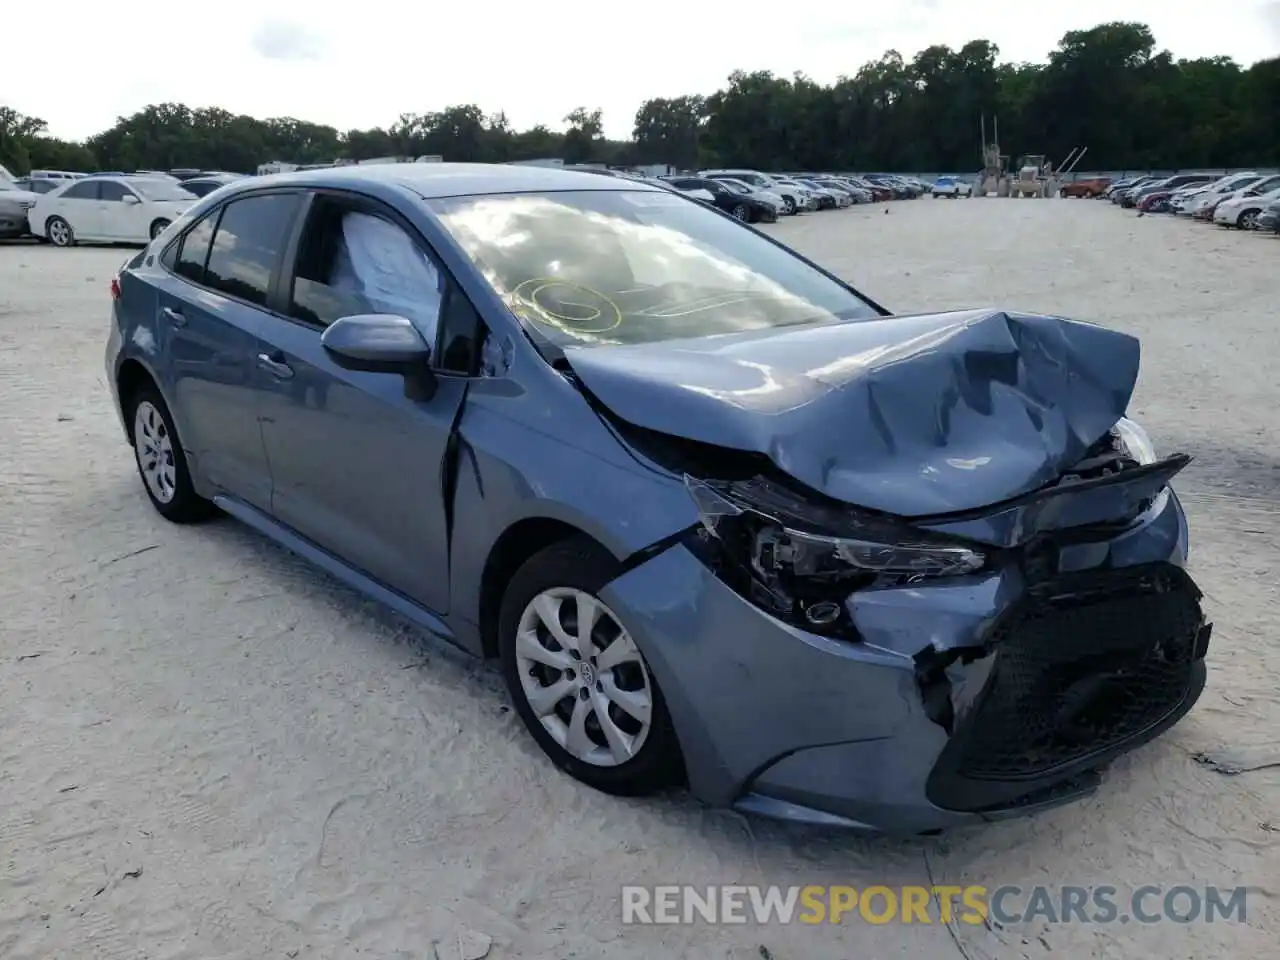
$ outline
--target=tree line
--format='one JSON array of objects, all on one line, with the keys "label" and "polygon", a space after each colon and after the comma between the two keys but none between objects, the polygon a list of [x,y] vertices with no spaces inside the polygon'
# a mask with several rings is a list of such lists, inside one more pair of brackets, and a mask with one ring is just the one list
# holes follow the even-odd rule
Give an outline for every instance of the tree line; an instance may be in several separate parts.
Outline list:
[{"label": "tree line", "polygon": [[772,170],[965,171],[981,167],[980,117],[998,117],[1000,142],[1005,154],[1043,153],[1060,161],[1074,146],[1089,146],[1086,166],[1093,169],[1206,168],[1276,165],[1280,159],[1280,57],[1245,68],[1227,57],[1185,60],[1157,48],[1151,29],[1141,23],[1115,22],[1068,32],[1043,64],[1001,62],[996,44],[976,39],[957,49],[933,45],[908,60],[894,49],[827,86],[799,74],[789,78],[766,72],[734,72],[714,94],[651,99],[637,110],[630,141],[605,139],[601,111],[583,105],[564,118],[566,129],[514,129],[505,116],[467,103],[424,114],[403,114],[390,127],[348,130],[291,118],[259,119],[222,110],[165,103],[146,107],[80,144],[49,137],[45,122],[0,105],[0,161],[17,173],[33,168],[85,170],[198,168],[251,172],[269,159],[305,163],[438,154],[451,161],[501,162],[559,157],[569,163],[602,162],[617,165],[668,163],[684,168],[727,164]]}]

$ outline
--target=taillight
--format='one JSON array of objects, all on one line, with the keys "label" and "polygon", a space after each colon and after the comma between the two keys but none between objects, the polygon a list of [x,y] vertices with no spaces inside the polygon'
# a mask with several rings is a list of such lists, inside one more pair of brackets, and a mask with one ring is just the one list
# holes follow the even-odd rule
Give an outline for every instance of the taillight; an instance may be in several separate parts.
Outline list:
[{"label": "taillight", "polygon": [[117,301],[121,299],[121,287],[118,274],[112,278],[110,282],[110,293],[113,300]]}]

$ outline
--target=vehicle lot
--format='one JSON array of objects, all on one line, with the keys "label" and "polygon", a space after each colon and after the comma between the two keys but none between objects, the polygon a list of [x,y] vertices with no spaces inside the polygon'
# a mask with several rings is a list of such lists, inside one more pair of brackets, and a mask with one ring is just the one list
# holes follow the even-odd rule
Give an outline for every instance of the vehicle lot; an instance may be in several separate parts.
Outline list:
[{"label": "vehicle lot", "polygon": [[[491,937],[493,958],[760,957],[762,944],[777,959],[958,957],[981,958],[1262,957],[1280,929],[1271,879],[1280,871],[1280,770],[1275,765],[1228,776],[1221,771],[1280,763],[1279,653],[1272,640],[1280,555],[1280,463],[1273,452],[1277,402],[1274,272],[1280,241],[1163,219],[1118,218],[1108,204],[971,202],[879,205],[789,219],[766,229],[900,312],[995,304],[1096,320],[1141,336],[1145,362],[1133,412],[1165,453],[1180,448],[1198,457],[1178,485],[1192,521],[1192,564],[1216,623],[1209,688],[1192,715],[1160,741],[1117,763],[1096,799],[1035,818],[918,842],[868,841],[704,811],[683,797],[628,802],[589,792],[548,765],[509,710],[497,675],[449,651],[229,520],[191,529],[165,525],[144,498],[108,398],[102,367],[109,279],[129,250],[0,245],[0,611],[0,957],[405,957],[456,956],[460,932]],[[853,918],[838,928],[622,927],[619,895],[623,883],[930,884],[1262,885],[1249,904],[1248,924],[975,927],[873,926]]]}]

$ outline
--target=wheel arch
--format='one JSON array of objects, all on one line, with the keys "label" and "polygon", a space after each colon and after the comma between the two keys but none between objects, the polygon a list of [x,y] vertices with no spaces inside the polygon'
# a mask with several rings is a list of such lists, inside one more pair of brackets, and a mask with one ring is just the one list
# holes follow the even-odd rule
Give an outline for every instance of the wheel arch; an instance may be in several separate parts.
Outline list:
[{"label": "wheel arch", "polygon": [[[150,386],[163,395],[158,379],[147,365],[135,357],[127,357],[120,363],[115,375],[117,392],[122,416],[125,422],[125,429],[131,443],[133,426],[128,414],[130,401],[140,388]],[[172,417],[172,406],[169,411]]]},{"label": "wheel arch", "polygon": [[547,516],[529,516],[516,521],[507,527],[491,545],[482,571],[479,594],[481,653],[487,659],[496,658],[498,654],[499,613],[504,592],[515,572],[532,557],[553,544],[576,538],[586,539],[599,546],[602,551],[616,557],[616,552],[578,526],[565,520]]}]

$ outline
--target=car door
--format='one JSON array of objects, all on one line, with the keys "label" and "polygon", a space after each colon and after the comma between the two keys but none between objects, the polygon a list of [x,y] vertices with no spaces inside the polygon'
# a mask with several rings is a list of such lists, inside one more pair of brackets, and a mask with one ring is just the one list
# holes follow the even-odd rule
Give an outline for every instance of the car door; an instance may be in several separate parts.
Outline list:
[{"label": "car door", "polygon": [[170,271],[158,291],[158,326],[166,340],[161,353],[168,358],[166,382],[184,445],[193,455],[197,470],[210,484],[266,512],[270,509],[271,477],[259,423],[254,368],[260,329],[267,315],[267,303],[286,241],[303,197],[295,192],[282,191],[237,197],[207,213],[166,250],[161,260]]},{"label": "car door", "polygon": [[418,327],[439,358],[439,310],[448,297],[462,298],[421,237],[394,212],[356,195],[327,191],[314,196],[297,236],[279,292],[282,315],[269,316],[262,328],[258,354],[262,427],[273,478],[272,513],[281,521],[352,566],[439,614],[448,613],[448,519],[446,509],[446,455],[466,392],[467,376],[438,369],[430,396],[410,396],[404,375],[346,370],[335,363],[320,343],[324,327],[342,316],[375,313],[404,315]]},{"label": "car door", "polygon": [[138,241],[147,239],[146,219],[147,213],[141,197],[121,181],[103,179],[99,181],[99,196],[100,236],[104,239],[123,241]]},{"label": "car door", "polygon": [[101,201],[99,191],[100,181],[95,178],[88,178],[74,183],[61,193],[50,197],[45,203],[49,208],[49,215],[62,217],[71,227],[76,237],[83,240],[100,239],[102,235]]}]

